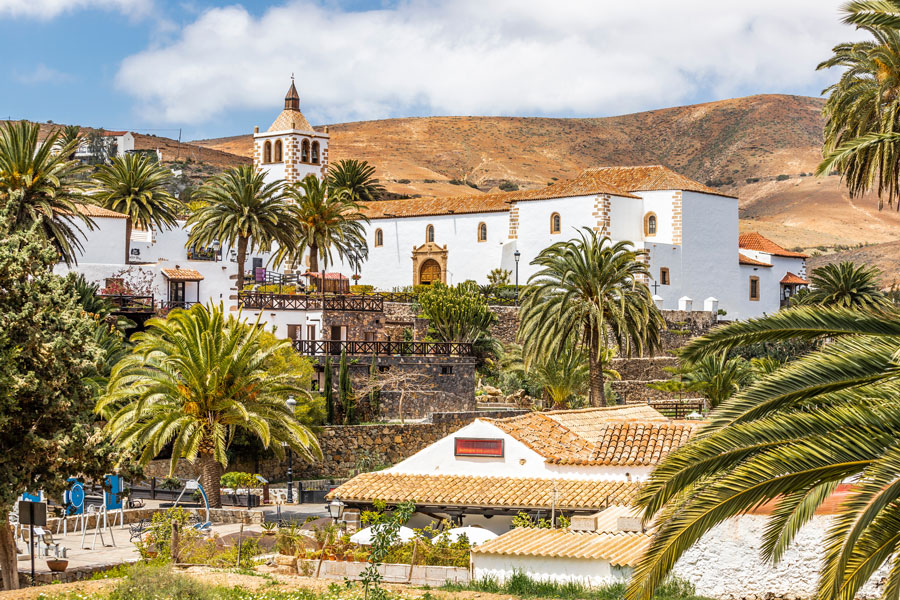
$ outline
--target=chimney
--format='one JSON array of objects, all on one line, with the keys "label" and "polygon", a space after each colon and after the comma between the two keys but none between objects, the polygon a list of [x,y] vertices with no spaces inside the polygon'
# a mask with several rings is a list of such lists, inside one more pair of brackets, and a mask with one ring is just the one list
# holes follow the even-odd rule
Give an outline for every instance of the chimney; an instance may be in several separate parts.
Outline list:
[{"label": "chimney", "polygon": [[258,134],[259,132],[259,126],[257,125],[258,126],[254,126],[254,134]]}]

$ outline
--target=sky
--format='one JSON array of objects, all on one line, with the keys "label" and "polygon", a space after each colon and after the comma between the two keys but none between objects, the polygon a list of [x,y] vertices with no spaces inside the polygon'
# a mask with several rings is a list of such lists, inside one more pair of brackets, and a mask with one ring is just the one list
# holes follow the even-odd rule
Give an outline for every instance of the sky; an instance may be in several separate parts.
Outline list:
[{"label": "sky", "polygon": [[818,96],[838,75],[815,70],[834,45],[862,37],[840,21],[841,0],[627,0],[288,0],[283,2],[187,0],[0,0],[0,51],[6,59],[0,65],[0,116],[152,133],[186,140],[250,133],[256,124],[265,130],[280,110],[292,75],[296,77],[303,112],[313,125],[397,117],[451,115],[601,117],[765,93]]}]

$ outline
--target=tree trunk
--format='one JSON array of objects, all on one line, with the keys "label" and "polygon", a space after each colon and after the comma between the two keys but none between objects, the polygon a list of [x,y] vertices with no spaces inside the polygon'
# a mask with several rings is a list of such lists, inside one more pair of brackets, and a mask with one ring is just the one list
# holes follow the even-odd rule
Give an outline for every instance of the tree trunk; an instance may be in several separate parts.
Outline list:
[{"label": "tree trunk", "polygon": [[126,217],[126,229],[125,250],[126,254],[125,259],[125,264],[130,264],[130,247],[131,235],[133,226],[131,217]]},{"label": "tree trunk", "polygon": [[318,272],[318,247],[316,242],[313,242],[309,247],[310,258],[309,265],[309,271],[313,273]]},{"label": "tree trunk", "polygon": [[589,368],[590,390],[590,397],[591,405],[595,407],[601,407],[606,406],[606,400],[604,387],[603,366],[594,349],[589,350]]},{"label": "tree trunk", "polygon": [[203,487],[206,493],[210,508],[221,508],[220,480],[224,470],[221,464],[216,460],[212,454],[200,454],[199,458],[200,470],[199,482]]},{"label": "tree trunk", "polygon": [[238,291],[243,290],[244,284],[245,263],[246,257],[246,252],[248,244],[248,238],[244,237],[239,237],[238,241],[237,258],[238,272],[237,287]]},{"label": "tree trunk", "polygon": [[3,583],[3,590],[19,589],[19,581],[17,567],[17,559],[16,542],[12,527],[8,525],[8,518],[9,512],[8,510],[0,512],[0,522],[3,526],[0,532],[0,571],[2,571]]}]

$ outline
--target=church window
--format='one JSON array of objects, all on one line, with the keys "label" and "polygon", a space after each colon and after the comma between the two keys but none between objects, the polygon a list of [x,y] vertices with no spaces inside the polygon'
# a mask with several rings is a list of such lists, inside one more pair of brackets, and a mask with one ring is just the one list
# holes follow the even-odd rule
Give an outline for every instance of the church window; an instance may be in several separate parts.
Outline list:
[{"label": "church window", "polygon": [[310,145],[308,140],[303,140],[301,147],[301,162],[309,162],[310,154]]},{"label": "church window", "polygon": [[670,276],[669,269],[663,266],[660,270],[659,283],[662,285],[670,285]]},{"label": "church window", "polygon": [[483,222],[478,225],[478,242],[485,242],[487,239],[487,225]]},{"label": "church window", "polygon": [[644,221],[644,232],[645,236],[655,236],[657,232],[657,217],[653,212],[646,214]]},{"label": "church window", "polygon": [[375,230],[375,238],[374,245],[375,247],[379,247],[383,245],[383,232],[380,228]]},{"label": "church window", "polygon": [[283,162],[282,142],[281,140],[277,140],[274,145],[274,162],[278,163]]},{"label": "church window", "polygon": [[320,150],[319,142],[313,141],[311,149],[311,162],[315,164],[319,164],[319,156]]},{"label": "church window", "polygon": [[429,224],[426,228],[426,242],[434,242],[435,236],[434,230],[434,226]]},{"label": "church window", "polygon": [[749,280],[749,299],[752,301],[759,301],[760,297],[759,278],[755,276],[751,276]]},{"label": "church window", "polygon": [[550,220],[550,234],[557,234],[561,232],[561,218],[559,213],[552,213]]},{"label": "church window", "polygon": [[263,163],[272,163],[272,149],[271,142],[265,141],[263,148]]}]

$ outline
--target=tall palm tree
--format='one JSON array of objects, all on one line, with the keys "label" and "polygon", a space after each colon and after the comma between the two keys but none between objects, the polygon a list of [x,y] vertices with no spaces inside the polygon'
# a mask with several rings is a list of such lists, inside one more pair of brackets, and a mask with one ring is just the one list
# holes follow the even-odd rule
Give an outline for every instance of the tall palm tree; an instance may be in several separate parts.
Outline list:
[{"label": "tall palm tree", "polygon": [[101,165],[93,177],[94,188],[92,198],[102,207],[128,215],[126,231],[126,263],[130,256],[130,241],[132,225],[148,231],[152,226],[160,230],[169,229],[175,225],[183,205],[167,191],[173,177],[171,171],[144,154],[128,154],[114,158],[110,164]]},{"label": "tall palm tree", "polygon": [[306,395],[307,372],[269,368],[278,351],[290,343],[284,339],[277,344],[263,343],[263,330],[255,324],[246,323],[226,314],[222,305],[209,307],[198,304],[187,310],[174,309],[165,320],[151,319],[146,330],[133,336],[134,350],[113,368],[106,394],[98,401],[96,411],[109,420],[105,429],[120,448],[140,452],[140,463],[147,464],[168,444],[173,444],[170,474],[174,474],[179,458],[199,463],[201,481],[212,507],[221,506],[219,479],[227,463],[226,450],[236,431],[241,429],[257,438],[280,457],[284,454],[283,443],[309,460],[321,455],[316,439],[298,420],[286,403],[287,395]]},{"label": "tall palm tree", "polygon": [[299,223],[299,238],[295,247],[285,248],[285,256],[299,264],[305,251],[309,251],[309,271],[319,272],[319,257],[324,263],[322,270],[326,270],[334,255],[352,261],[363,261],[368,253],[363,223],[369,223],[359,205],[344,188],[328,189],[328,183],[309,175],[290,188],[287,195],[295,202],[297,219]]},{"label": "tall palm tree", "polygon": [[81,128],[77,125],[67,125],[59,131],[59,136],[57,143],[60,148],[65,147],[72,149],[68,154],[69,160],[74,160],[80,139]]},{"label": "tall palm tree", "polygon": [[237,290],[243,290],[246,256],[248,251],[269,251],[276,242],[282,248],[291,247],[298,227],[294,211],[282,196],[283,182],[265,183],[264,174],[251,166],[246,165],[229,169],[209,180],[194,194],[194,198],[205,202],[188,218],[187,225],[190,229],[187,246],[211,246],[215,241],[236,248],[238,269]]},{"label": "tall palm tree", "polygon": [[12,212],[13,228],[26,230],[36,224],[43,237],[52,245],[66,264],[77,263],[77,255],[83,248],[80,238],[85,237],[81,226],[93,230],[94,222],[79,209],[83,196],[82,167],[68,158],[78,142],[70,142],[62,146],[58,144],[58,132],[51,133],[42,143],[39,139],[40,125],[24,121],[7,123],[0,132],[0,200],[9,201],[18,190],[16,204]]},{"label": "tall palm tree", "polygon": [[813,270],[811,274],[811,289],[800,297],[799,304],[863,309],[868,308],[879,308],[889,306],[891,302],[887,295],[881,291],[879,284],[880,273],[877,268],[864,265],[856,266],[853,262],[845,261],[838,264],[829,264]]},{"label": "tall palm tree", "polygon": [[[679,391],[694,392],[699,394],[706,400],[709,409],[713,409],[732,396],[754,379],[755,373],[751,363],[740,357],[729,358],[724,352],[705,356],[695,362],[689,361],[682,361],[674,371],[678,385]],[[648,384],[649,387],[656,389],[665,389],[668,382],[661,385],[657,384]],[[769,368],[769,363],[765,363],[765,368]]]},{"label": "tall palm tree", "polygon": [[344,190],[352,202],[375,201],[386,191],[375,176],[375,168],[366,161],[359,161],[355,159],[343,159],[330,165],[327,177],[327,186],[329,190]]},{"label": "tall palm tree", "polygon": [[604,386],[604,350],[610,346],[617,346],[625,356],[656,350],[660,344],[660,330],[666,326],[654,302],[649,287],[638,279],[649,274],[646,264],[639,260],[644,253],[634,250],[630,242],[614,242],[588,228],[579,231],[579,238],[554,244],[544,250],[531,262],[540,268],[530,279],[523,296],[519,337],[523,342],[525,357],[529,363],[542,356],[558,354],[570,342],[587,350],[590,373],[590,398],[594,406],[606,405]]},{"label": "tall palm tree", "polygon": [[826,117],[824,159],[816,172],[821,175],[837,169],[842,175],[851,197],[860,196],[875,187],[879,197],[879,208],[885,201],[890,205],[897,201],[900,188],[900,57],[900,4],[897,0],[859,0],[843,4],[844,22],[870,33],[872,40],[840,44],[833,49],[833,56],[819,65],[818,70],[841,66],[844,70],[839,81],[825,90],[829,96],[823,111]]},{"label": "tall palm tree", "polygon": [[709,422],[692,441],[666,457],[642,488],[637,504],[645,509],[644,519],[655,518],[659,527],[626,592],[628,600],[648,600],[681,555],[715,525],[769,501],[776,504],[763,534],[762,557],[776,562],[817,509],[842,481],[855,481],[827,535],[817,598],[824,600],[849,600],[886,560],[891,566],[884,597],[894,597],[900,583],[900,411],[896,399],[900,393],[900,309],[865,310],[798,306],[772,315],[720,327],[687,345],[682,355],[691,361],[750,343],[795,339],[812,340],[828,337],[831,342],[778,368],[724,402],[712,414]]}]

